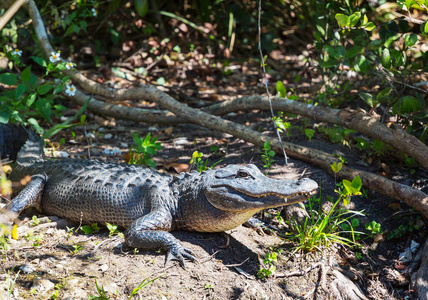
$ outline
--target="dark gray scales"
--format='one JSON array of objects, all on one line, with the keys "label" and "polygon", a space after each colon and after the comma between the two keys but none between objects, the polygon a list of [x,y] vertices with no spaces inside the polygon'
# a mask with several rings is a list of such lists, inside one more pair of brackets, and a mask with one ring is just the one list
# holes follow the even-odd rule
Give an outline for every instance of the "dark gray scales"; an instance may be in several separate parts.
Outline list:
[{"label": "dark gray scales", "polygon": [[[150,249],[162,248],[167,251],[166,263],[172,259],[178,260],[183,267],[185,259],[196,260],[191,251],[185,248],[169,232],[179,230],[206,232],[219,232],[232,229],[244,223],[257,212],[263,209],[283,206],[303,201],[315,192],[319,185],[311,179],[289,180],[278,180],[265,177],[255,165],[242,166],[230,165],[214,170],[208,170],[202,173],[192,172],[171,176],[159,173],[152,169],[94,160],[63,159],[59,160],[45,160],[43,153],[43,142],[32,132],[27,141],[18,154],[16,164],[10,176],[11,181],[18,181],[29,174],[33,180],[7,205],[7,209],[18,213],[30,206],[38,206],[44,214],[57,216],[73,221],[86,223],[115,224],[127,228],[125,232],[125,241],[129,247]],[[0,131],[4,136],[12,127],[0,127]],[[6,148],[0,143],[0,151]]]}]

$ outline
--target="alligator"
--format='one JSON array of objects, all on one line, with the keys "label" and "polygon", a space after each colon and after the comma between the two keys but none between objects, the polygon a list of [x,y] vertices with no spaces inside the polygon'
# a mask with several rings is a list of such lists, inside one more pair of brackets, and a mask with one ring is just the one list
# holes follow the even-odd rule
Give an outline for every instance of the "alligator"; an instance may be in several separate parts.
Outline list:
[{"label": "alligator", "polygon": [[[72,221],[90,224],[95,223],[104,224],[109,223],[118,225],[124,228],[125,243],[132,248],[155,249],[163,248],[166,252],[165,266],[171,260],[177,260],[181,266],[185,267],[185,260],[197,261],[194,252],[184,247],[170,232],[179,230],[203,232],[223,232],[234,228],[248,221],[254,214],[263,209],[279,207],[303,201],[315,193],[318,187],[316,182],[307,178],[296,180],[278,180],[267,177],[254,165],[229,165],[214,170],[210,169],[200,173],[195,171],[172,176],[160,173],[153,169],[138,166],[88,159],[45,159],[42,139],[32,131],[27,131],[27,140],[20,150],[9,179],[16,182],[27,176],[31,176],[31,180],[5,208],[10,212],[17,214],[33,205],[46,215],[54,215]],[[12,130],[19,132],[12,126],[0,126],[0,151],[10,158],[16,155],[6,145],[14,142],[12,135],[5,133]]]}]

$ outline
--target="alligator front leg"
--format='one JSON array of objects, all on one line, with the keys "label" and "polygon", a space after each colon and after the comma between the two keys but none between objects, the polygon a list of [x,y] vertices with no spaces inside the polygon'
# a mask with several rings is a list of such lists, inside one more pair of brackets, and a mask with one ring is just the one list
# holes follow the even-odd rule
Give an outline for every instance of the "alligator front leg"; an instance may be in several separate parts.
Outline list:
[{"label": "alligator front leg", "polygon": [[169,230],[171,227],[171,219],[169,214],[163,211],[154,211],[134,221],[131,225],[125,232],[125,240],[127,245],[133,248],[156,249],[161,248],[167,251],[167,254],[165,262],[165,267],[170,260],[177,260],[184,269],[185,265],[185,259],[196,261],[193,251],[182,246],[180,242],[171,234],[164,230]]}]

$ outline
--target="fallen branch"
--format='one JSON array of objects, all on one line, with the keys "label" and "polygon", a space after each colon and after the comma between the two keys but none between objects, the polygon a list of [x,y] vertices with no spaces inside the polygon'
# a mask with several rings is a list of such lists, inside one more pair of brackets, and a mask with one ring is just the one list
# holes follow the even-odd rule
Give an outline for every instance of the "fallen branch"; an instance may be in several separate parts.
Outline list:
[{"label": "fallen branch", "polygon": [[[426,169],[428,170],[428,147],[422,142],[414,136],[407,133],[397,124],[393,127],[389,127],[379,121],[379,115],[371,116],[355,110],[347,109],[334,109],[326,107],[316,106],[278,97],[272,98],[272,105],[275,110],[296,114],[311,118],[315,120],[329,123],[355,130],[361,133],[379,140],[411,156]],[[269,105],[267,97],[257,96],[249,96],[222,102],[203,109],[206,112],[217,115],[222,115],[241,110],[262,109],[269,110]]]},{"label": "fallen branch", "polygon": [[348,278],[340,272],[336,270],[332,270],[332,271],[336,278],[331,284],[331,288],[335,296],[335,299],[352,300],[369,300],[364,295],[356,284],[355,284]]}]

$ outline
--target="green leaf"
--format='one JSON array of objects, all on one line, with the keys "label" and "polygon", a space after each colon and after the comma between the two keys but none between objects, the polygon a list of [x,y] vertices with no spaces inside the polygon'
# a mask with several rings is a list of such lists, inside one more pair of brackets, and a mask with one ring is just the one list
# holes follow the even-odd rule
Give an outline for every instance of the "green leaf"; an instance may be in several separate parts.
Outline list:
[{"label": "green leaf", "polygon": [[370,64],[366,58],[365,56],[361,55],[359,56],[358,56],[355,62],[354,67],[355,71],[359,72],[360,73],[365,73],[370,65]]},{"label": "green leaf", "polygon": [[39,95],[43,95],[49,92],[53,87],[53,85],[49,84],[42,84],[37,87],[37,92]]},{"label": "green leaf", "polygon": [[408,9],[409,9],[415,4],[417,4],[417,1],[413,0],[405,0],[405,4],[407,8]]},{"label": "green leaf", "polygon": [[31,66],[29,66],[25,68],[22,72],[20,76],[21,80],[25,82],[26,81],[27,83],[30,79],[31,73]]},{"label": "green leaf", "polygon": [[309,140],[311,143],[311,140],[315,133],[315,130],[311,129],[305,129],[305,134],[306,136]]},{"label": "green leaf", "polygon": [[83,20],[82,19],[79,23],[80,28],[85,32],[87,32],[87,22]]},{"label": "green leaf", "polygon": [[27,121],[31,126],[32,124],[33,129],[39,134],[43,134],[44,133],[44,129],[39,125],[37,120],[33,118],[29,118]]},{"label": "green leaf", "polygon": [[359,52],[360,51],[360,47],[356,46],[354,46],[346,50],[345,54],[345,58],[348,59],[355,57]]},{"label": "green leaf", "polygon": [[376,102],[372,95],[368,93],[364,92],[361,92],[357,95],[359,95],[361,99],[365,102],[371,107],[373,107],[376,103]]},{"label": "green leaf", "polygon": [[342,180],[342,182],[349,196],[350,195],[361,195],[360,189],[362,184],[361,180],[362,179],[358,176],[354,178],[352,182],[351,182],[347,180],[346,179]]},{"label": "green leaf", "polygon": [[36,103],[36,109],[44,119],[48,121],[50,124],[51,118],[51,104],[44,98],[39,98],[37,102]]},{"label": "green leaf", "polygon": [[321,35],[321,36],[325,36],[325,30],[321,25],[317,24],[316,23],[316,27],[317,29]]},{"label": "green leaf", "polygon": [[166,82],[164,77],[161,77],[156,80],[157,84],[161,86],[165,85]]},{"label": "green leaf", "polygon": [[32,56],[29,57],[32,59],[38,64],[43,67],[46,67],[47,66],[46,62],[43,58]]},{"label": "green leaf", "polygon": [[385,48],[382,53],[381,62],[382,66],[388,69],[391,67],[391,57],[389,49]]},{"label": "green leaf", "polygon": [[337,56],[337,54],[335,50],[332,46],[327,45],[323,45],[325,46],[323,47],[327,54],[332,58],[336,58]]},{"label": "green leaf", "polygon": [[11,114],[10,110],[6,107],[0,107],[0,123],[6,124],[7,122],[8,124]]},{"label": "green leaf", "polygon": [[391,48],[390,51],[391,56],[392,60],[392,65],[396,68],[400,67],[403,63],[403,57],[402,52],[398,51],[398,50]]},{"label": "green leaf", "polygon": [[16,75],[11,73],[2,73],[4,74],[0,74],[0,83],[2,83],[8,85],[16,85],[18,80]]},{"label": "green leaf", "polygon": [[286,92],[287,93],[286,89],[282,81],[277,81],[276,88],[277,93],[279,93],[279,96],[283,98],[287,97],[286,96]]},{"label": "green leaf", "polygon": [[406,95],[408,96],[401,97],[393,107],[393,113],[396,113],[400,115],[408,113],[414,113],[421,109],[422,109],[417,98],[413,97],[414,96]]},{"label": "green leaf", "polygon": [[83,225],[85,226],[81,226],[81,230],[84,231],[84,232],[86,235],[94,233],[94,231],[91,226],[87,225]]},{"label": "green leaf", "polygon": [[80,32],[80,28],[79,26],[75,24],[71,24],[67,29],[65,33],[65,36],[70,35],[68,34],[78,33]]},{"label": "green leaf", "polygon": [[361,18],[361,12],[356,12],[354,13],[349,17],[350,21],[350,27],[354,27],[358,22]]},{"label": "green leaf", "polygon": [[74,122],[87,108],[88,105],[92,98],[92,96],[91,96],[74,116],[66,121],[60,124],[56,124],[49,129],[43,136],[43,138],[48,138],[54,135],[63,129],[72,128],[72,127],[80,125],[79,123],[68,125],[70,122]]},{"label": "green leaf", "polygon": [[350,18],[347,16],[339,13],[335,15],[335,17],[337,21],[339,26],[342,27],[350,27]]},{"label": "green leaf", "polygon": [[423,33],[428,34],[428,21],[424,21],[426,22],[422,23],[420,29],[422,34]]},{"label": "green leaf", "polygon": [[37,97],[37,94],[36,93],[32,93],[27,97],[26,102],[27,103],[25,103],[27,107],[30,107],[35,101]]},{"label": "green leaf", "polygon": [[409,31],[409,22],[406,20],[398,20],[398,25],[400,32],[401,32],[405,33]]},{"label": "green leaf", "polygon": [[138,15],[143,18],[146,15],[148,11],[148,0],[134,0],[134,8]]},{"label": "green leaf", "polygon": [[352,185],[355,189],[360,190],[362,186],[362,181],[360,177],[361,176],[356,176],[352,181]]},{"label": "green leaf", "polygon": [[[337,60],[333,60],[335,59],[331,60],[328,60],[321,63],[320,66],[323,68],[327,68],[325,69],[337,66],[338,64]],[[289,98],[291,99],[290,96]]]},{"label": "green leaf", "polygon": [[29,81],[28,81],[30,89],[35,89],[37,84],[39,80],[37,76],[31,73],[30,76]]},{"label": "green leaf", "polygon": [[372,23],[374,22],[369,22],[365,25],[364,30],[368,31],[372,31],[377,27]]},{"label": "green leaf", "polygon": [[362,26],[365,26],[368,22],[368,20],[367,15],[364,15],[363,17]]},{"label": "green leaf", "polygon": [[64,86],[61,84],[57,84],[59,85],[56,85],[54,90],[53,93],[53,94],[57,94],[61,92],[63,90]]},{"label": "green leaf", "polygon": [[337,164],[335,161],[334,163],[330,165],[332,170],[333,170],[334,173],[338,173],[342,168],[343,164],[341,162]]},{"label": "green leaf", "polygon": [[18,100],[19,100],[22,95],[27,91],[28,91],[28,85],[22,83],[18,85],[16,89],[16,95],[15,99]]},{"label": "green leaf", "polygon": [[390,94],[392,90],[392,88],[391,87],[387,87],[377,94],[379,95],[376,96],[376,100],[378,103],[382,103],[388,100]]},{"label": "green leaf", "polygon": [[418,39],[416,34],[412,33],[413,34],[407,34],[404,39],[405,43],[407,47],[411,47],[411,46],[415,45]]},{"label": "green leaf", "polygon": [[371,143],[367,140],[361,137],[357,137],[355,138],[354,138],[356,142],[357,141],[356,147],[360,150],[365,150],[371,148]]}]

